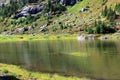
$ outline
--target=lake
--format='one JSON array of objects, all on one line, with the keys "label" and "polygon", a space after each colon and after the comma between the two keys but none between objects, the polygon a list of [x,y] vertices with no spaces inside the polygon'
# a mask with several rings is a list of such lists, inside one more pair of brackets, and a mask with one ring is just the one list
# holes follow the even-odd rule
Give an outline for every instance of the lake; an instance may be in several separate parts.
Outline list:
[{"label": "lake", "polygon": [[120,80],[120,42],[118,41],[98,41],[100,40],[87,41],[67,40],[53,40],[47,41],[48,40],[41,41],[43,40],[39,41],[29,41],[9,42],[1,42],[0,45],[0,61],[1,63],[12,64],[17,65],[29,70],[33,71],[42,72],[53,73],[57,73],[61,75],[69,76],[86,77],[102,80],[113,80],[117,79]]}]

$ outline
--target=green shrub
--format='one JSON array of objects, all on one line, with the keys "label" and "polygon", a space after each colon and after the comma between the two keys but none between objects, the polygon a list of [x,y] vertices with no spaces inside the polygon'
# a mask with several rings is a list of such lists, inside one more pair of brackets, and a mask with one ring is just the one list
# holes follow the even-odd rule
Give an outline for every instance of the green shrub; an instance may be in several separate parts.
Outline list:
[{"label": "green shrub", "polygon": [[115,26],[116,26],[115,23],[111,22],[108,22],[111,24],[107,25],[105,22],[101,21],[97,22],[95,21],[94,25],[87,28],[87,32],[90,34],[96,33],[99,34],[104,34],[117,32],[115,31],[117,30]]},{"label": "green shrub", "polygon": [[5,69],[0,70],[4,73],[8,73],[8,71],[9,70]]},{"label": "green shrub", "polygon": [[89,34],[93,34],[94,32],[92,25],[91,27],[88,27],[87,31]]}]

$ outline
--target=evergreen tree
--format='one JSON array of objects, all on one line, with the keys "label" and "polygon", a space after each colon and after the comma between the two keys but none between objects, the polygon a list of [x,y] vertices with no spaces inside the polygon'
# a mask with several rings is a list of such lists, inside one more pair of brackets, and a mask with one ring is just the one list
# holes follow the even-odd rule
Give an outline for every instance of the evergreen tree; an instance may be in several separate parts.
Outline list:
[{"label": "evergreen tree", "polygon": [[107,13],[108,9],[106,5],[105,8],[102,12],[103,17],[104,16],[107,16]]}]

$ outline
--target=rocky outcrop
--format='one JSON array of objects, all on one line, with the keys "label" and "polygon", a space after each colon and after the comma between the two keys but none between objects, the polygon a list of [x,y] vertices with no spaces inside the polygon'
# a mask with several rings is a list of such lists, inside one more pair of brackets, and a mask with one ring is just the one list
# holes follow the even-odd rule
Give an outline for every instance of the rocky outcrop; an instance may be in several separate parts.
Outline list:
[{"label": "rocky outcrop", "polygon": [[2,6],[4,4],[5,5],[9,3],[11,1],[9,0],[0,0],[0,6]]},{"label": "rocky outcrop", "polygon": [[76,4],[79,0],[60,0],[60,4],[65,5],[65,6],[68,5],[72,6],[72,5]]},{"label": "rocky outcrop", "polygon": [[38,14],[42,14],[44,7],[44,5],[43,4],[39,5],[27,6],[23,7],[20,12],[16,14],[15,18],[23,17],[30,16],[28,15],[36,16]]},{"label": "rocky outcrop", "polygon": [[89,35],[81,34],[76,38],[80,41],[89,40],[94,40],[98,37],[96,35],[92,34]]}]

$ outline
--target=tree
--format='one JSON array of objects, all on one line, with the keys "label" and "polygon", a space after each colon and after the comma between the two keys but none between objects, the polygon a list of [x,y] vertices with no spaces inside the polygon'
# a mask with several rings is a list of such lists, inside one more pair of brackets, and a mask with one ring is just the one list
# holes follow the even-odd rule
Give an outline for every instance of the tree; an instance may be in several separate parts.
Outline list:
[{"label": "tree", "polygon": [[120,3],[118,4],[116,4],[115,9],[119,14],[120,12]]},{"label": "tree", "polygon": [[107,16],[107,13],[108,9],[106,5],[105,8],[102,12],[102,16]]}]

